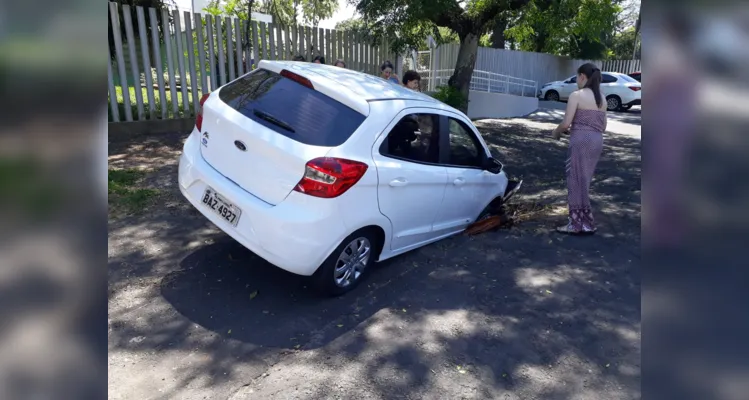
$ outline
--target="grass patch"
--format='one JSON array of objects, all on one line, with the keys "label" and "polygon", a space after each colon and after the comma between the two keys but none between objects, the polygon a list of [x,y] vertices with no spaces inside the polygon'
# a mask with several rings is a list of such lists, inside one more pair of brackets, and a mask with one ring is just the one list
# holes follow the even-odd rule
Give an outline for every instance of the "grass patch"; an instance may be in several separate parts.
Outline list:
[{"label": "grass patch", "polygon": [[132,214],[143,210],[154,202],[155,198],[160,194],[159,190],[136,187],[145,177],[146,172],[133,169],[128,169],[124,170],[108,170],[108,189],[110,209],[116,213],[121,213]]},{"label": "grass patch", "polygon": [[[161,99],[160,93],[158,89],[153,89],[154,99],[155,119],[161,119],[162,113],[162,107],[166,108],[167,118],[186,118],[190,117],[194,114],[193,103],[193,93],[188,91],[188,108],[184,109],[182,92],[178,89],[176,101],[177,107],[176,114],[173,109],[173,99],[170,90],[166,90],[164,99]],[[122,86],[115,86],[115,93],[120,121],[126,121],[125,115],[124,92]],[[138,121],[138,111],[136,99],[136,88],[128,86],[127,91],[130,102],[130,107],[134,121]],[[140,87],[144,106],[144,120],[150,120],[149,101],[146,87]],[[113,121],[111,106],[108,106],[108,113],[109,121]],[[108,102],[111,100],[108,95]],[[198,92],[199,97],[202,92]]]}]

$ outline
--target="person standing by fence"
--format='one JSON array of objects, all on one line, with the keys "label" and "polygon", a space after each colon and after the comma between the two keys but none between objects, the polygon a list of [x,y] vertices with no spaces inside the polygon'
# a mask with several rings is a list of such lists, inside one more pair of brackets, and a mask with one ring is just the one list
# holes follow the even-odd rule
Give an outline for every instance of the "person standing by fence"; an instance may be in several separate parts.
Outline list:
[{"label": "person standing by fence", "polygon": [[403,76],[403,80],[402,81],[404,86],[408,88],[416,91],[420,91],[420,80],[421,78],[417,71],[412,70],[408,70],[410,71],[405,72]]},{"label": "person standing by fence", "polygon": [[555,139],[559,139],[562,133],[570,130],[570,135],[566,168],[566,174],[568,190],[569,219],[567,224],[556,229],[557,232],[568,234],[593,234],[596,230],[590,202],[589,193],[590,184],[603,147],[603,134],[607,125],[606,109],[607,105],[600,88],[602,78],[600,69],[590,62],[579,67],[577,77],[577,83],[579,90],[571,94],[569,98],[564,120],[552,133]]},{"label": "person standing by fence", "polygon": [[385,61],[381,66],[381,77],[386,80],[396,84],[401,84],[398,78],[393,72],[394,68],[393,64],[389,61]]}]

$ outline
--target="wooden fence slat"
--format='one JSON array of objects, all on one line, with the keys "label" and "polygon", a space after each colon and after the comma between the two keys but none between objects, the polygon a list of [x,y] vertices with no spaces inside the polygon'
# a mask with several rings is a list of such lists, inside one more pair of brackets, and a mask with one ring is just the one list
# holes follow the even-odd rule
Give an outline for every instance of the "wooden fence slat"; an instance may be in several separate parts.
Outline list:
[{"label": "wooden fence slat", "polygon": [[268,41],[269,49],[270,53],[268,58],[271,60],[275,60],[277,59],[275,53],[276,49],[275,42],[275,36],[274,31],[275,25],[271,23],[270,22],[267,26],[268,32]]},{"label": "wooden fence slat", "polygon": [[125,28],[128,48],[130,66],[134,81],[134,89],[135,93],[138,117],[139,121],[144,119],[144,109],[142,87],[140,80],[139,62],[136,53],[136,49],[137,45],[134,38],[131,14],[131,10],[129,5],[122,5],[123,15],[123,20]]},{"label": "wooden fence slat", "polygon": [[162,120],[167,118],[167,101],[164,80],[163,61],[161,58],[161,53],[160,42],[156,9],[152,8],[149,8],[149,15],[151,30],[151,37],[153,48],[153,54],[158,59],[153,60],[156,69],[158,90],[159,92],[159,105]]},{"label": "wooden fence slat", "polygon": [[206,17],[206,38],[208,42],[208,65],[205,71],[210,71],[211,85],[211,91],[215,91],[218,86],[218,72],[216,69],[216,55],[214,45],[214,20],[212,15],[208,14]]},{"label": "wooden fence slat", "polygon": [[285,42],[285,59],[287,60],[291,60],[293,59],[294,47],[295,47],[294,43],[296,43],[291,40],[290,30],[294,28],[292,27],[288,27],[288,28],[284,30]]},{"label": "wooden fence slat", "polygon": [[325,29],[319,27],[318,31],[320,55],[326,58],[326,62],[329,57],[327,50],[327,46],[325,34]]},{"label": "wooden fence slat", "polygon": [[196,13],[193,15],[195,23],[195,29],[197,38],[198,56],[198,66],[200,74],[201,88],[201,92],[205,94],[211,91],[208,86],[208,81],[206,65],[206,56],[204,36],[203,32],[204,30],[204,24],[202,14]]},{"label": "wooden fence slat", "polygon": [[325,30],[322,28],[318,28],[318,48],[319,54],[327,59],[328,55],[327,55],[325,39]]},{"label": "wooden fence slat", "polygon": [[[193,36],[192,30],[193,24],[190,11],[185,11],[184,14],[185,35],[186,39],[186,46],[188,57],[187,57],[189,66],[190,88],[193,106],[193,115],[197,115],[200,107],[199,103],[198,82],[195,66],[196,63]],[[186,115],[190,115],[189,111]]]},{"label": "wooden fence slat", "polygon": [[283,42],[283,36],[282,31],[286,30],[288,29],[281,29],[284,28],[280,25],[276,25],[276,39],[277,55],[277,59],[279,60],[283,60],[287,59],[285,55],[284,50],[285,46]]},{"label": "wooden fence slat", "polygon": [[253,55],[252,62],[256,69],[259,62],[260,56],[258,41],[257,27],[257,22],[253,20],[250,24],[251,28],[252,44],[252,53]]},{"label": "wooden fence slat", "polygon": [[220,85],[222,86],[227,83],[226,68],[226,62],[224,50],[225,46],[223,40],[224,39],[222,25],[222,18],[215,18],[216,26],[216,32],[218,55],[218,65],[220,80]]},{"label": "wooden fence slat", "polygon": [[226,41],[228,61],[229,77],[228,81],[234,81],[235,77],[234,53],[233,46],[232,23],[231,18],[227,16],[224,20],[226,27]]},{"label": "wooden fence slat", "polygon": [[240,19],[239,24],[241,32],[240,37],[241,35],[241,50],[243,54],[243,63],[242,72],[243,74],[248,72],[252,69],[251,60],[251,52],[247,46],[251,46],[250,37],[245,36],[245,32],[249,33],[249,26],[245,25],[245,21]]},{"label": "wooden fence slat", "polygon": [[333,50],[334,48],[332,41],[331,35],[329,29],[325,29],[326,53],[326,60],[329,64],[330,63],[334,62],[335,58],[334,60],[335,55]]},{"label": "wooden fence slat", "polygon": [[310,49],[310,61],[317,55],[320,54],[319,44],[318,29],[314,27],[309,28],[311,32],[310,36],[312,40],[311,42]]},{"label": "wooden fence slat", "polygon": [[180,86],[182,97],[182,107],[183,117],[190,114],[189,109],[189,96],[187,88],[187,76],[185,70],[185,62],[184,55],[185,51],[182,42],[182,33],[180,12],[176,11],[173,14],[177,52],[177,56],[180,80]]},{"label": "wooden fence slat", "polygon": [[136,15],[138,23],[138,28],[141,44],[142,57],[144,69],[145,86],[148,101],[149,115],[150,119],[155,119],[156,115],[154,94],[153,87],[153,80],[148,39],[146,32],[146,26],[144,10],[142,6],[136,6]]},{"label": "wooden fence slat", "polygon": [[304,50],[307,61],[311,61],[314,56],[312,52],[313,48],[313,43],[312,39],[313,37],[311,32],[310,27],[306,26],[304,27],[305,33],[305,48]]},{"label": "wooden fence slat", "polygon": [[341,31],[337,30],[335,30],[337,49],[336,53],[336,57],[337,59],[341,59],[345,61],[345,57],[343,53],[343,35]]},{"label": "wooden fence slat", "polygon": [[351,51],[350,44],[351,46],[350,37],[350,32],[348,31],[343,31],[342,33],[344,37],[344,60],[346,63],[348,68],[353,68],[354,65],[352,59],[351,55]]},{"label": "wooden fence slat", "polygon": [[242,26],[240,18],[235,18],[234,21],[235,32],[236,54],[236,59],[237,77],[244,75],[243,55],[242,34]]},{"label": "wooden fence slat", "polygon": [[[119,13],[118,4],[113,2],[109,4],[110,17],[112,28],[112,32],[115,45],[115,54],[118,70],[118,76],[123,98],[124,112],[126,121],[133,121],[132,110],[129,94],[129,86],[127,82],[127,78],[123,53],[124,53],[121,35],[121,30],[119,22]],[[116,92],[112,94],[116,99]]]},{"label": "wooden fence slat", "polygon": [[269,57],[269,53],[267,44],[266,33],[266,23],[264,22],[260,22],[259,25],[260,30],[261,50],[260,58],[261,60],[270,58]]},{"label": "wooden fence slat", "polygon": [[171,38],[172,36],[169,22],[170,18],[169,14],[167,10],[162,10],[162,25],[163,27],[162,32],[165,38],[164,42],[166,47],[167,65],[167,73],[169,81],[172,109],[172,118],[179,118],[178,108],[179,104],[176,86],[175,71],[173,59],[173,53],[171,43]]},{"label": "wooden fence slat", "polygon": [[113,79],[112,64],[111,60],[108,60],[107,64],[108,70],[108,89],[110,105],[111,113],[113,122],[120,122],[120,119],[117,100],[116,91]]}]

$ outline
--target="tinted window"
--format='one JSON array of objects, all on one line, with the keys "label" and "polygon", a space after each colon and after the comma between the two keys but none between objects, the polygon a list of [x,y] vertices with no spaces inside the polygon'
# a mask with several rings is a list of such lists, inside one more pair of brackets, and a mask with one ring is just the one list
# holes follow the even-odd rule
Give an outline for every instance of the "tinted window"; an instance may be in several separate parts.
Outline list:
[{"label": "tinted window", "polygon": [[576,81],[577,77],[575,76],[573,76],[573,77],[567,80],[567,82],[572,83],[576,83]]},{"label": "tinted window", "polygon": [[448,164],[455,166],[482,167],[483,152],[472,130],[467,127],[463,122],[450,118],[449,121],[449,139],[450,147]]},{"label": "tinted window", "polygon": [[380,148],[380,153],[386,156],[421,163],[438,163],[439,159],[439,116],[432,114],[411,114],[402,118],[390,132]]},{"label": "tinted window", "polygon": [[325,146],[338,146],[345,142],[364,120],[365,116],[325,95],[273,72],[261,69],[227,84],[220,89],[219,96],[224,102],[250,119],[294,140],[308,145]]},{"label": "tinted window", "polygon": [[605,74],[603,74],[602,77],[602,83],[612,83],[617,82],[617,78],[611,75]]}]

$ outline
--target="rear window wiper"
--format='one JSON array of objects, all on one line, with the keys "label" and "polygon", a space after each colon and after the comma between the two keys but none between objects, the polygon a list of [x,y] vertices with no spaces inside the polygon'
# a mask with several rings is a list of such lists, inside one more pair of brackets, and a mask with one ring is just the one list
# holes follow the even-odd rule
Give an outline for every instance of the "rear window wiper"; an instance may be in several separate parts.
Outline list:
[{"label": "rear window wiper", "polygon": [[292,133],[295,133],[295,129],[291,125],[269,114],[259,110],[253,109],[253,114],[257,117],[278,126]]}]

